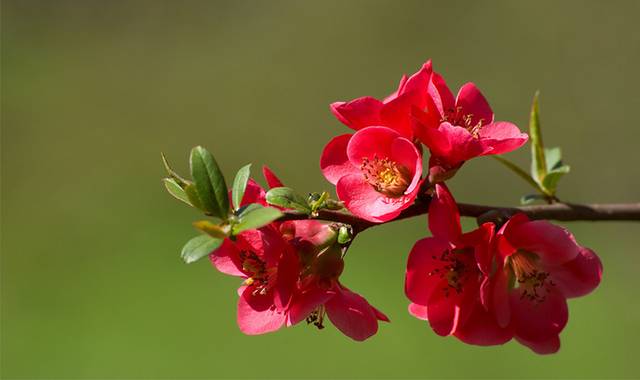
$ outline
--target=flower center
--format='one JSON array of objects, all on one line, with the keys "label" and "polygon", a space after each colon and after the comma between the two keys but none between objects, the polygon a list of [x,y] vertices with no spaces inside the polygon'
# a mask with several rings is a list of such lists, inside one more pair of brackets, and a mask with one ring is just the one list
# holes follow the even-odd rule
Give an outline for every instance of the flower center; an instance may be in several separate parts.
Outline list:
[{"label": "flower center", "polygon": [[276,273],[276,268],[267,268],[265,262],[261,260],[255,252],[241,251],[239,255],[242,262],[242,267],[248,277],[245,281],[245,284],[254,288],[253,295],[257,295],[258,294],[263,295],[267,293],[273,283],[274,277]]},{"label": "flower center", "polygon": [[520,250],[509,257],[508,262],[513,273],[517,286],[521,291],[521,299],[526,299],[540,303],[544,302],[547,295],[555,284],[549,277],[549,273],[541,270],[536,262],[538,258],[536,254],[524,250]]},{"label": "flower center", "polygon": [[453,125],[464,127],[466,129],[471,133],[473,137],[477,138],[480,130],[484,124],[484,120],[480,119],[476,124],[472,124],[473,120],[473,114],[470,113],[466,114],[463,111],[462,107],[458,106],[455,109],[451,108],[446,111],[445,114],[441,120],[441,122],[448,122]]},{"label": "flower center", "polygon": [[374,155],[373,161],[365,157],[362,162],[360,169],[362,170],[365,180],[377,191],[389,197],[396,198],[402,196],[409,185],[411,181],[411,174],[407,168],[392,161],[387,158],[381,159]]},{"label": "flower center", "polygon": [[438,261],[442,264],[427,274],[430,276],[436,276],[447,281],[446,286],[441,289],[446,297],[449,297],[451,291],[455,291],[458,295],[462,292],[464,284],[474,275],[479,273],[478,269],[470,262],[473,258],[473,250],[470,248],[445,250],[440,256],[433,255],[432,260]]},{"label": "flower center", "polygon": [[306,319],[307,324],[311,324],[312,323],[319,329],[323,329],[324,327],[323,323],[325,312],[325,305],[321,305],[316,308],[316,309],[312,311],[308,317]]}]

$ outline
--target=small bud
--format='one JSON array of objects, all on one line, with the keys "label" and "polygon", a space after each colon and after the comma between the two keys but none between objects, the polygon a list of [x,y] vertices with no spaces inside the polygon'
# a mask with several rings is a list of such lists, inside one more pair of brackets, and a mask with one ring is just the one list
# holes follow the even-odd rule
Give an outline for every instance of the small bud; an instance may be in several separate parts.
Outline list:
[{"label": "small bud", "polygon": [[352,232],[350,227],[344,225],[339,228],[337,242],[338,240],[338,243],[343,245],[349,243],[352,239]]}]

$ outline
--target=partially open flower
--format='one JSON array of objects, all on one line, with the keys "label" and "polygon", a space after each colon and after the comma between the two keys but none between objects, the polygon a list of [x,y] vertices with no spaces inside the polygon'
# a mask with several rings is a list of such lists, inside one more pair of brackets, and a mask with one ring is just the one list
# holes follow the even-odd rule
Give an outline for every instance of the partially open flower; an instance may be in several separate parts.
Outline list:
[{"label": "partially open flower", "polygon": [[381,101],[372,97],[363,97],[347,102],[336,102],[331,104],[330,109],[338,119],[347,126],[355,130],[359,130],[371,126],[385,126],[395,130],[406,138],[413,139],[413,132],[411,126],[411,111],[412,107],[424,108],[427,103],[427,88],[431,73],[431,61],[427,61],[420,70],[408,78],[403,76],[396,92],[390,95]]},{"label": "partially open flower", "polygon": [[321,159],[321,168],[325,176],[331,183],[336,184],[338,197],[345,203],[345,207],[355,215],[374,222],[383,222],[395,218],[400,212],[411,204],[418,194],[422,169],[422,158],[420,153],[411,141],[401,136],[397,131],[384,127],[367,127],[352,135],[342,135],[331,140],[324,150]]}]

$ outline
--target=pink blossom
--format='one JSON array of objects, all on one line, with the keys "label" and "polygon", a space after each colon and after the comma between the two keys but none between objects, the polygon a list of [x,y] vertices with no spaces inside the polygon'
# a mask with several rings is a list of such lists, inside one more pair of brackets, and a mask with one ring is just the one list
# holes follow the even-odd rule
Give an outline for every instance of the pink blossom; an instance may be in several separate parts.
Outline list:
[{"label": "pink blossom", "polygon": [[517,214],[508,221],[497,234],[495,247],[497,255],[497,270],[491,281],[491,308],[500,326],[512,328],[518,341],[540,354],[555,353],[560,347],[559,334],[568,322],[568,308],[566,299],[586,295],[597,287],[601,280],[602,268],[600,260],[594,252],[577,244],[572,234],[565,229],[545,221],[530,221],[525,214]]},{"label": "pink blossom", "polygon": [[493,111],[484,97],[474,83],[467,83],[461,87],[455,98],[440,74],[433,72],[429,81],[427,102],[425,107],[413,107],[412,113],[414,118],[413,128],[416,137],[431,150],[431,161],[430,166],[441,166],[447,169],[453,169],[470,159],[477,156],[506,153],[514,150],[526,143],[528,136],[520,131],[517,126],[509,122],[495,121]]},{"label": "pink blossom", "polygon": [[416,197],[420,188],[422,169],[422,158],[420,153],[411,141],[403,137],[397,131],[384,127],[368,127],[358,131],[353,135],[341,135],[330,141],[323,151],[320,164],[324,176],[332,183],[336,185],[338,197],[352,213],[362,218],[376,222],[383,222],[393,219],[404,209],[411,205]]},{"label": "pink blossom", "polygon": [[409,312],[419,319],[428,320],[433,330],[440,336],[453,335],[470,344],[486,345],[503,344],[512,338],[509,328],[501,328],[491,314],[485,309],[481,289],[486,286],[491,270],[491,255],[490,246],[494,231],[493,223],[485,223],[476,230],[462,234],[459,214],[455,201],[448,190],[444,185],[438,184],[435,187],[436,193],[429,207],[429,228],[432,233],[432,237],[421,239],[414,245],[409,256],[406,273],[405,292],[410,301]]},{"label": "pink blossom", "polygon": [[331,104],[330,109],[337,118],[348,127],[357,130],[371,126],[385,126],[395,130],[406,138],[413,139],[413,134],[411,123],[411,110],[413,106],[423,110],[427,103],[427,88],[431,73],[431,61],[427,61],[420,70],[408,78],[403,76],[396,91],[381,101],[372,97],[363,97],[347,102],[336,102]]}]

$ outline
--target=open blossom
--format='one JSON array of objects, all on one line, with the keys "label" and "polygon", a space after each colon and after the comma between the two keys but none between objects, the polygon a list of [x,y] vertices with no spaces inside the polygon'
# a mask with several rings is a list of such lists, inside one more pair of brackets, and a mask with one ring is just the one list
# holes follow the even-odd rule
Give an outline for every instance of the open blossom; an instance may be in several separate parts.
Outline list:
[{"label": "open blossom", "polygon": [[334,115],[347,126],[355,130],[371,126],[385,126],[395,130],[406,138],[412,139],[413,135],[411,124],[411,110],[413,106],[422,109],[427,105],[427,89],[431,73],[431,61],[427,61],[420,70],[408,78],[403,76],[396,91],[381,101],[372,97],[363,97],[347,102],[333,102],[330,107]]},{"label": "open blossom", "polygon": [[210,258],[215,267],[223,273],[240,277],[244,279],[243,284],[239,290],[240,297],[238,303],[237,318],[240,329],[247,334],[260,334],[277,330],[284,325],[287,317],[287,311],[296,286],[300,267],[298,258],[292,247],[272,225],[256,230],[245,231],[236,236],[236,241],[225,239],[221,247],[211,253]]},{"label": "open blossom", "polygon": [[465,161],[477,156],[506,153],[514,150],[526,143],[528,136],[520,131],[517,126],[509,122],[495,121],[493,111],[484,97],[476,86],[472,83],[467,83],[461,87],[455,98],[440,74],[433,72],[429,83],[426,107],[413,107],[414,123],[413,127],[416,137],[431,150],[431,166],[440,166],[445,169],[454,169]]},{"label": "open blossom", "polygon": [[422,158],[420,153],[411,141],[403,137],[397,131],[384,127],[368,127],[358,131],[353,135],[341,135],[330,141],[323,151],[320,164],[324,176],[332,183],[336,185],[337,195],[344,203],[346,208],[354,214],[369,221],[382,222],[393,219],[404,209],[411,205],[418,194],[421,181],[422,167]]},{"label": "open blossom", "polygon": [[602,268],[601,262],[594,252],[577,244],[572,234],[565,229],[545,221],[530,221],[525,214],[517,214],[506,223],[498,233],[496,238],[497,270],[491,284],[491,308],[501,326],[512,328],[517,340],[539,354],[555,353],[560,347],[559,334],[568,322],[568,309],[566,299],[586,295],[598,286],[601,280]]},{"label": "open blossom", "polygon": [[509,329],[499,327],[493,317],[484,309],[481,288],[486,286],[491,270],[491,256],[490,247],[494,231],[494,225],[486,222],[476,230],[462,234],[459,214],[455,201],[445,186],[437,183],[436,193],[429,207],[429,228],[432,233],[432,237],[421,239],[414,245],[409,256],[406,273],[405,292],[411,303],[409,307],[410,313],[420,319],[428,320],[433,330],[440,336],[454,335],[467,343],[482,345],[503,344],[512,338]]}]

